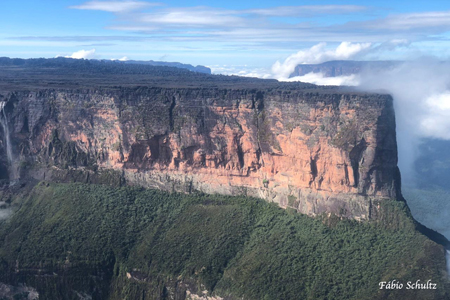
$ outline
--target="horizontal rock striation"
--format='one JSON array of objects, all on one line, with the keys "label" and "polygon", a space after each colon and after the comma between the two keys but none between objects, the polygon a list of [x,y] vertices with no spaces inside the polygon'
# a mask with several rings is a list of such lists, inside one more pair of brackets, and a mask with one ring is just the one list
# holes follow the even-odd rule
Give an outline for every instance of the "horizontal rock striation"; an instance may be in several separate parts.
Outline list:
[{"label": "horizontal rock striation", "polygon": [[[246,89],[158,88],[123,88],[23,91],[10,93],[3,98],[11,133],[11,139],[21,167],[21,176],[32,176],[40,179],[61,180],[77,174],[79,180],[88,182],[113,169],[126,183],[170,191],[217,193],[260,197],[309,215],[332,213],[345,217],[359,219],[370,219],[373,203],[384,198],[400,198],[394,113],[391,96],[384,95],[273,89]],[[6,161],[2,159],[0,170],[6,170]],[[5,148],[2,143],[0,150],[4,158]]]}]

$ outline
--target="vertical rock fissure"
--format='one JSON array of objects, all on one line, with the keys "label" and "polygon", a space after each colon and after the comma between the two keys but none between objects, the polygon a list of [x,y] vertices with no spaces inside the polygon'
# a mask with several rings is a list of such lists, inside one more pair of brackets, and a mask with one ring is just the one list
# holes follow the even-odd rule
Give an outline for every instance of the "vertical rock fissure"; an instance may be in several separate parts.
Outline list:
[{"label": "vertical rock fissure", "polygon": [[261,145],[260,136],[261,125],[259,121],[260,117],[261,114],[264,109],[264,103],[263,94],[260,92],[258,92],[255,98],[257,99],[252,99],[252,108],[256,117],[255,118],[257,133],[256,137],[257,137],[258,146],[257,153],[258,157],[258,161],[261,160],[261,165],[264,166],[264,161],[262,153],[262,149]]},{"label": "vertical rock fissure", "polygon": [[344,168],[345,178],[344,176],[345,182],[344,182],[347,186],[349,183],[349,179],[348,166],[345,162],[344,164]]},{"label": "vertical rock fissure", "polygon": [[364,138],[350,151],[349,155],[353,171],[354,179],[354,187],[358,187],[360,174],[359,173],[360,165],[360,161],[363,155],[364,150],[367,148],[367,144]]},{"label": "vertical rock fissure", "polygon": [[309,184],[310,188],[311,187],[316,178],[318,174],[318,172],[316,160],[311,157],[310,160],[310,166],[311,180]]},{"label": "vertical rock fissure", "polygon": [[239,164],[240,169],[244,169],[243,168],[245,164],[244,159],[244,154],[242,148],[241,141],[240,143],[240,138],[241,137],[237,136],[235,138],[236,148],[237,146],[237,152]]},{"label": "vertical rock fissure", "polygon": [[172,98],[171,104],[169,110],[169,121],[170,131],[173,132],[174,128],[174,121],[173,112],[176,105],[176,100],[174,95]]}]

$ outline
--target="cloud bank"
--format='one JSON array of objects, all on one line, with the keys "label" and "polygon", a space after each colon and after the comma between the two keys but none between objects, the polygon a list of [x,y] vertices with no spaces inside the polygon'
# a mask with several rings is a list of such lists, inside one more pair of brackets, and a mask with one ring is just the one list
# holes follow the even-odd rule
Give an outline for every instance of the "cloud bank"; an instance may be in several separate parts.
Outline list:
[{"label": "cloud bank", "polygon": [[428,112],[427,116],[424,116],[420,123],[422,135],[441,139],[450,140],[450,91],[446,90],[445,92],[434,94],[428,97],[425,101],[425,107]]},{"label": "cloud bank", "polygon": [[208,66],[213,74],[232,75],[247,77],[253,77],[267,79],[272,79],[273,77],[270,71],[264,68],[251,67],[246,65],[210,65]]},{"label": "cloud bank", "polygon": [[360,83],[360,76],[356,74],[346,76],[328,77],[321,73],[315,73],[311,72],[302,76],[297,76],[290,78],[284,78],[278,79],[279,81],[294,82],[298,81],[303,82],[312,83],[318,85],[335,86],[339,86],[343,85],[348,86],[358,86]]},{"label": "cloud bank", "polygon": [[[209,6],[172,7],[161,2],[131,1],[90,1],[68,8],[80,10],[94,10],[115,13],[116,19],[106,27],[110,30],[157,34],[160,40],[169,40],[210,41],[229,42],[236,41],[268,44],[275,42],[283,43],[294,42],[316,42],[320,41],[337,42],[344,40],[378,43],[388,40],[395,39],[438,41],[442,38],[436,35],[448,32],[450,24],[450,11],[428,11],[416,13],[386,14],[385,10],[379,9],[372,6],[354,5],[312,5],[282,6],[248,9],[227,9]],[[328,16],[357,14],[364,17],[359,21],[343,21],[339,18],[324,18]]]},{"label": "cloud bank", "polygon": [[406,62],[394,69],[376,72],[369,72],[361,74],[359,87],[364,90],[384,90],[393,96],[397,123],[397,137],[399,153],[399,166],[406,181],[414,181],[413,164],[418,155],[418,148],[423,139],[428,138],[450,140],[450,82],[449,63],[445,63],[435,59],[428,59]]},{"label": "cloud bank", "polygon": [[[372,44],[371,51],[377,48],[380,56],[384,55],[394,45],[384,42],[393,40],[413,47],[403,47],[403,54],[411,55],[417,49],[444,56],[449,53],[450,11],[426,11],[414,13],[397,13],[385,9],[362,5],[300,5],[267,7],[262,2],[245,9],[232,9],[239,4],[228,4],[223,8],[212,2],[202,6],[134,0],[122,1],[115,0],[105,1],[94,0],[67,7],[80,17],[90,14],[94,17],[99,13],[112,15],[100,27],[86,30],[84,26],[71,35],[61,35],[49,31],[46,35],[6,34],[4,40],[0,40],[0,45],[23,47],[27,45],[42,47],[83,47],[88,44],[96,45],[114,42],[113,50],[120,54],[126,46],[130,55],[144,56],[143,51],[151,42],[154,49],[166,53],[175,53],[179,56],[193,57],[178,50],[188,45],[207,57],[217,57],[216,61],[208,60],[209,64],[223,63],[231,52],[241,55],[238,64],[245,64],[256,53],[261,56],[268,57],[265,63],[276,60],[280,54],[324,42],[333,45],[346,41],[351,41],[348,46],[341,45],[343,53],[338,53],[327,59],[345,59],[345,52],[351,55],[352,51],[364,51],[357,48]],[[289,69],[289,61],[280,61],[278,74],[285,76]],[[301,59],[305,53],[299,53],[292,60]],[[198,59],[195,64],[203,64]]]}]

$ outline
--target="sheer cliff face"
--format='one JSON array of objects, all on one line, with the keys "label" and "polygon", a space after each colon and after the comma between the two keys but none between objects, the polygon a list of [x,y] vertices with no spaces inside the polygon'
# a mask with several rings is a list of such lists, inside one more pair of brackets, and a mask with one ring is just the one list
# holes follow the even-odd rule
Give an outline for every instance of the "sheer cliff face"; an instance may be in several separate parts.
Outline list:
[{"label": "sheer cliff face", "polygon": [[396,198],[399,190],[394,114],[391,97],[382,95],[312,93],[297,91],[279,91],[139,88],[134,89],[22,92],[10,94],[4,99],[8,102],[5,108],[15,151],[22,167],[21,176],[30,175],[40,178],[59,180],[58,176],[72,172],[82,172],[86,181],[96,173],[106,169],[119,170],[127,183],[173,191],[189,192],[197,190],[209,193],[256,196],[311,215],[330,213],[357,219],[369,219],[374,201],[386,198]]}]

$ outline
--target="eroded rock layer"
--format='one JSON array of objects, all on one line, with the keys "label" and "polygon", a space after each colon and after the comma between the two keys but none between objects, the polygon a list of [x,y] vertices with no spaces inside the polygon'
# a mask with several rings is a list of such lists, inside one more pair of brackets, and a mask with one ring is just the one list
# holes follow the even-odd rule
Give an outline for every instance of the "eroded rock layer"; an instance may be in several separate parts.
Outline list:
[{"label": "eroded rock layer", "polygon": [[[393,105],[390,96],[352,93],[315,92],[271,89],[263,90],[136,88],[111,88],[102,90],[44,90],[37,92],[12,92],[4,98],[11,138],[22,176],[33,176],[39,179],[63,180],[64,176],[77,173],[82,180],[88,182],[106,170],[116,170],[127,183],[171,191],[216,193],[234,195],[243,194],[262,198],[310,215],[330,213],[357,219],[370,219],[372,200],[399,197],[399,179]],[[0,170],[7,170],[7,161],[3,159]],[[5,152],[4,142],[0,151]]]}]

